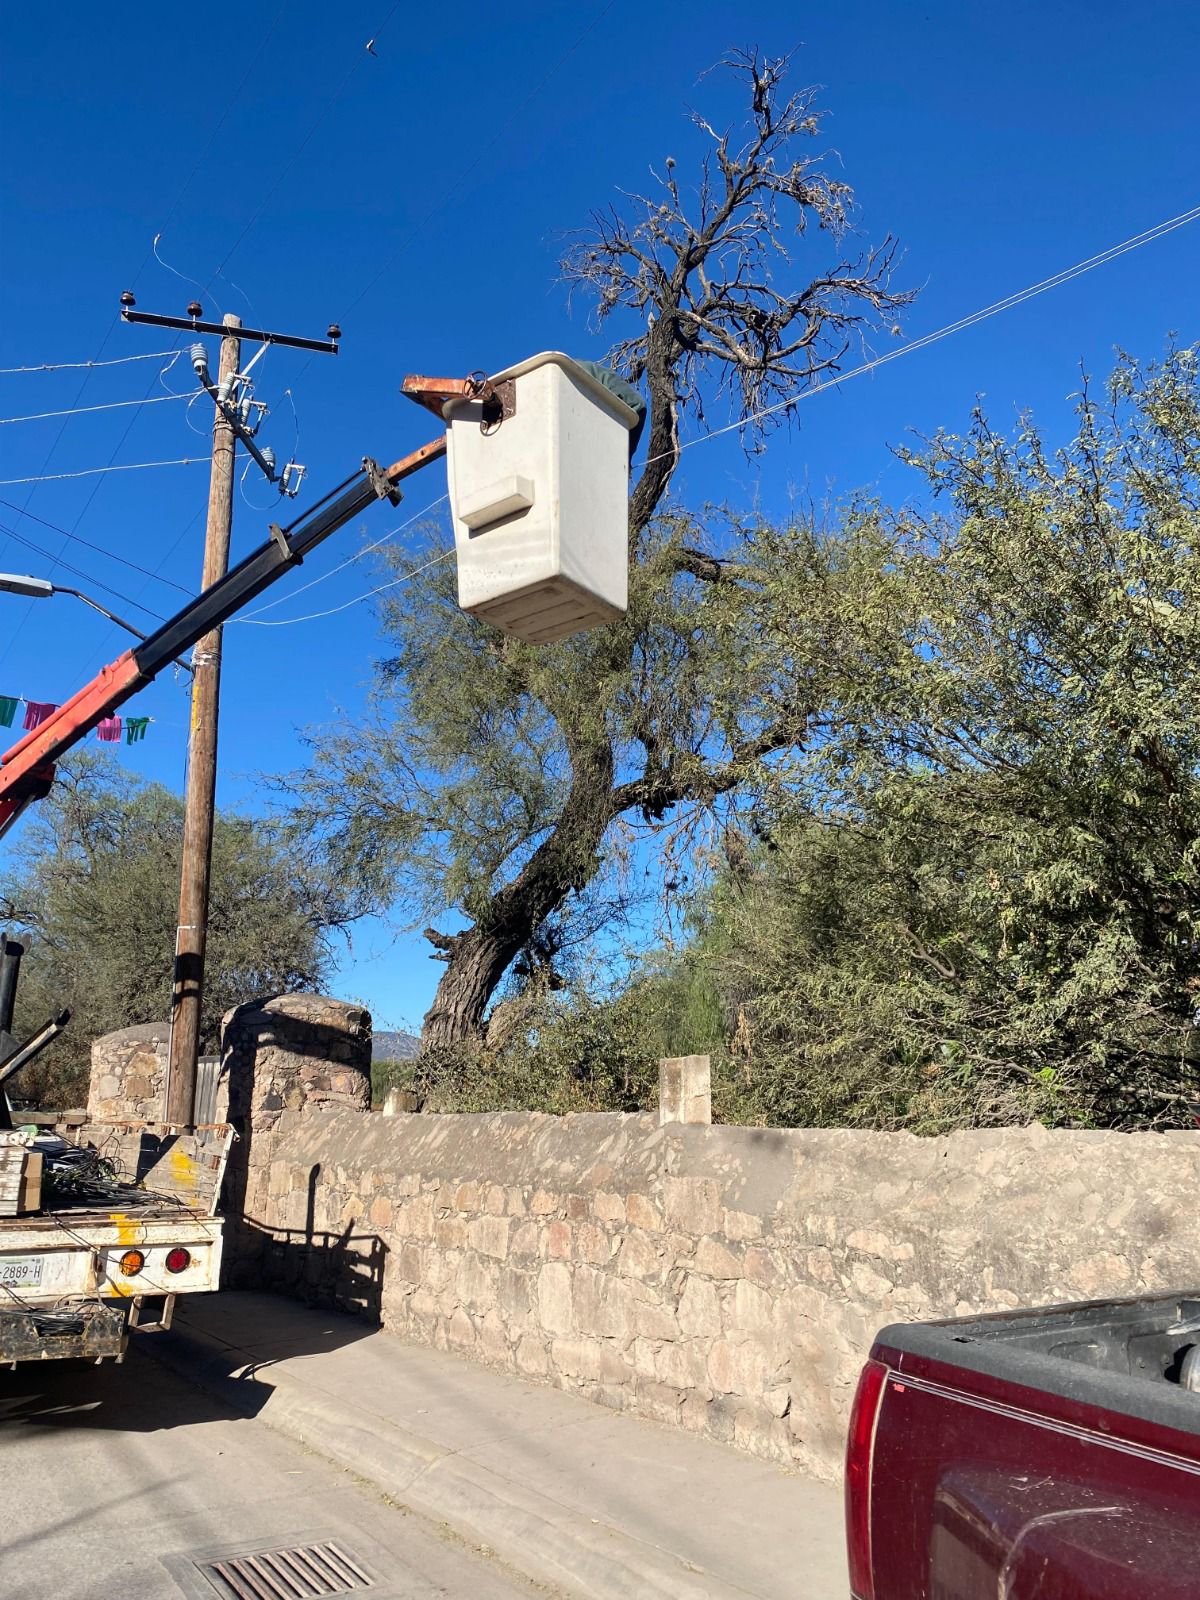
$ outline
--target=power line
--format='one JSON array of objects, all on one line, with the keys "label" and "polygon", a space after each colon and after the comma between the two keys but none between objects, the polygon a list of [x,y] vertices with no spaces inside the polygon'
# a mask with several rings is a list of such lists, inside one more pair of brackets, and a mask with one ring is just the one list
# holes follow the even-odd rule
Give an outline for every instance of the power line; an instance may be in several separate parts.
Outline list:
[{"label": "power line", "polygon": [[432,567],[450,558],[454,553],[453,549],[443,551],[423,564],[406,572],[399,577],[381,585],[340,605],[321,612],[286,619],[261,621],[247,617],[230,619],[246,625],[280,627],[311,621],[334,615],[390,589],[400,585]]},{"label": "power line", "polygon": [[327,581],[350,565],[378,549],[396,535],[433,511],[449,498],[448,493],[443,494],[402,523],[391,529],[380,538],[356,552],[328,571],[252,612],[240,620],[248,621],[279,605],[291,602],[300,594]]},{"label": "power line", "polygon": [[[888,352],[845,373],[833,376],[738,421],[705,434],[680,446],[675,455],[786,409],[802,400],[915,352],[1021,304],[1161,237],[1200,218],[1200,206],[1196,206],[1029,286],[919,338],[903,348]],[[280,621],[260,622],[250,617],[237,620],[260,626],[283,626],[333,615],[400,583],[453,554],[448,551],[401,577],[327,611]],[[447,498],[443,496],[413,518],[305,587],[312,587],[330,577],[381,544]],[[664,459],[671,452],[651,460]]]},{"label": "power line", "polygon": [[56,556],[20,532],[1,523],[0,529],[20,544],[40,555],[92,586],[101,590],[125,603],[145,612],[159,621],[165,620],[160,613],[65,560],[61,555]]},{"label": "power line", "polygon": [[50,418],[63,417],[162,403],[171,400],[190,399],[189,395],[172,393],[163,396],[99,404],[94,406],[74,407],[40,413],[0,419],[0,426]]},{"label": "power line", "polygon": [[[132,412],[109,457],[107,468],[95,470],[93,483],[81,509],[75,518],[72,528],[73,533],[89,510],[106,479],[103,475],[114,468],[116,460],[141,413],[140,408]],[[24,613],[10,632],[0,653],[0,666],[4,663],[12,652],[21,633],[32,612],[35,602],[31,599],[26,605]],[[146,387],[143,398],[148,398],[155,385],[161,378],[161,373],[154,373]],[[25,504],[26,509],[37,488],[36,481],[30,488]],[[55,440],[60,439],[69,419],[64,419]],[[51,562],[50,574],[54,572],[56,563]]]},{"label": "power line", "polygon": [[[46,470],[79,403],[95,368],[101,364],[100,358],[119,319],[115,315],[109,323],[95,354],[90,362],[75,364],[86,369],[81,383],[76,393],[71,413],[64,416],[59,428],[43,460],[39,474],[28,479],[0,481],[4,483],[29,482],[31,486],[23,509],[27,509],[39,482],[84,474],[48,475]],[[212,131],[202,153],[178,192],[159,230],[160,234],[174,213],[209,151],[275,31],[286,7],[287,0],[282,1],[274,19],[260,43],[259,48]],[[133,415],[110,458],[110,469],[140,412],[140,407]],[[75,521],[76,528],[86,514],[103,479],[98,480]],[[178,344],[173,350],[146,355],[125,357],[119,360],[159,359],[164,355],[178,355]],[[1,659],[5,658],[29,613],[29,606],[11,636]],[[136,284],[153,252],[153,244],[146,252],[134,278]]]},{"label": "power line", "polygon": [[66,538],[101,554],[146,577],[155,579],[185,594],[193,592],[184,586],[162,576],[156,571],[151,571],[105,547],[94,543],[44,518],[23,510],[12,502],[0,497],[0,505],[53,531],[60,533]]},{"label": "power line", "polygon": [[0,369],[0,376],[20,374],[54,372],[66,370],[93,369],[99,367],[107,367],[141,361],[162,359],[168,356],[176,356],[180,353],[177,348],[163,351],[140,354],[100,361],[96,360],[79,362],[46,363],[37,365]]},{"label": "power line", "polygon": [[845,373],[835,375],[744,418],[688,441],[674,450],[649,459],[658,461],[728,433],[737,431],[827,389],[835,387],[893,361],[912,354],[956,333],[975,325],[1066,283],[1137,248],[1156,241],[1172,231],[1200,218],[1200,206],[1196,206],[1099,253],[919,338],[909,344],[873,359]]},{"label": "power line", "polygon": [[101,467],[54,474],[41,474],[4,480],[0,480],[0,486],[7,486],[73,479],[113,472],[123,472],[181,465],[201,464],[208,462],[209,456],[117,465],[111,464]]},{"label": "power line", "polygon": [[[204,514],[205,507],[199,507],[186,524],[181,528],[174,541],[163,554],[155,570],[147,573],[147,577],[169,585],[190,596],[195,592],[162,576],[162,568],[166,566],[176,551]],[[72,681],[86,671],[89,677],[95,673],[97,663],[101,665],[108,660],[107,641],[115,635],[116,629],[111,629],[105,636],[105,643],[101,650],[90,650],[78,659],[78,667],[71,672]],[[145,593],[147,584],[143,583],[138,592],[139,596]]]}]

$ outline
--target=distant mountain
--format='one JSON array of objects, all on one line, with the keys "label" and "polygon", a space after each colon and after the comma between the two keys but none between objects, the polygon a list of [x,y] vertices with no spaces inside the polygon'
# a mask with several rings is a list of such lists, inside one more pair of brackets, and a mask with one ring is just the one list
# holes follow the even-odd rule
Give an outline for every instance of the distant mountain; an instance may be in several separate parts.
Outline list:
[{"label": "distant mountain", "polygon": [[419,1053],[420,1041],[415,1035],[401,1031],[379,1031],[374,1033],[372,1044],[372,1060],[377,1062],[382,1061],[395,1061],[411,1059]]}]

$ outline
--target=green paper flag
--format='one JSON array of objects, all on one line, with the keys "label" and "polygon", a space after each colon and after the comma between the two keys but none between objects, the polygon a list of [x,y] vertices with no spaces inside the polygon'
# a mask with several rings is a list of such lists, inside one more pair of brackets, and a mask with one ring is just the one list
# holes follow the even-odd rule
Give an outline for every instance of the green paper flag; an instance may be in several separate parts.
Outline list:
[{"label": "green paper flag", "polygon": [[150,718],[148,717],[124,718],[124,725],[127,745],[131,745],[140,740],[144,737]]},{"label": "green paper flag", "polygon": [[11,727],[13,723],[19,701],[17,697],[0,696],[0,726]]}]

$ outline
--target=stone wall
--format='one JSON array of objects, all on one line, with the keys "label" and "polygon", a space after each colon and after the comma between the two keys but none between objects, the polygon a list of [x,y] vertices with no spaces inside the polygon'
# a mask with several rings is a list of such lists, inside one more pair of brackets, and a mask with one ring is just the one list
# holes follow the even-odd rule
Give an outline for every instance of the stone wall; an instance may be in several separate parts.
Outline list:
[{"label": "stone wall", "polygon": [[162,1119],[165,1078],[168,1061],[169,1023],[142,1024],[110,1033],[96,1040],[91,1047],[91,1066],[87,1112],[89,1122],[122,1121],[157,1121]]},{"label": "stone wall", "polygon": [[1200,1285],[1200,1238],[1193,1223],[1200,1134],[1052,1133],[1038,1127],[920,1139],[904,1134],[667,1125],[647,1116],[369,1116],[327,1106],[306,1112],[278,1111],[255,1134],[247,1178],[245,1242],[255,1282],[375,1315],[398,1333],[727,1441],[831,1479],[838,1475],[852,1387],[875,1330],[890,1322]]}]

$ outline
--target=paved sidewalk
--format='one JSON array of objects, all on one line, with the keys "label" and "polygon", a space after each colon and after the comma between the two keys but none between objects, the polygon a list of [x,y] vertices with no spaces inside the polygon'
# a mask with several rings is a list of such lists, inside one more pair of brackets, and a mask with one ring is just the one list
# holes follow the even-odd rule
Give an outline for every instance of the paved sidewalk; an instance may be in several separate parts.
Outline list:
[{"label": "paved sidewalk", "polygon": [[372,1482],[390,1497],[493,1552],[535,1581],[590,1600],[628,1596],[664,1600],[847,1600],[840,1492],[698,1437],[607,1410],[555,1389],[535,1385],[403,1340],[357,1321],[263,1294],[226,1293],[180,1303],[173,1332],[139,1339],[139,1347],[251,1414]]}]

